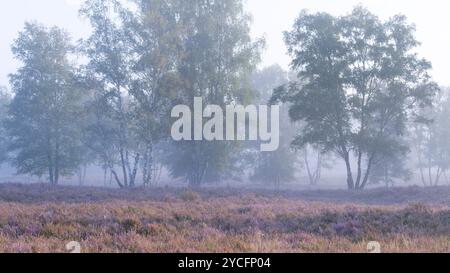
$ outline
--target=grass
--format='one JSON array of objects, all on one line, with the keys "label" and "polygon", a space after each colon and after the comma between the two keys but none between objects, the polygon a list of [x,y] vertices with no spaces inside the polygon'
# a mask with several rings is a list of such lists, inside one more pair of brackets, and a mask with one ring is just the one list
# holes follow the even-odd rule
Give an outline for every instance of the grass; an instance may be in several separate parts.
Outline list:
[{"label": "grass", "polygon": [[[197,192],[181,189],[141,189],[126,191],[91,188],[51,187],[39,185],[26,186],[14,184],[0,186],[0,252],[66,252],[65,245],[71,241],[79,241],[83,252],[278,252],[367,252],[367,242],[378,241],[383,252],[450,252],[450,225],[449,188],[430,189],[410,188],[391,190],[375,190],[362,193],[334,192],[278,192],[247,190],[240,192],[234,189],[208,189]],[[395,195],[398,201],[394,202]]]}]

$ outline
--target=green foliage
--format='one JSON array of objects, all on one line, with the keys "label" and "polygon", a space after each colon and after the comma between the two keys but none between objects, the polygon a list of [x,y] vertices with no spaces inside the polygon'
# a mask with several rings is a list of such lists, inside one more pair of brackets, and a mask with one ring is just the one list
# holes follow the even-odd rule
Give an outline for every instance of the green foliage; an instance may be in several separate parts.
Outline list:
[{"label": "green foliage", "polygon": [[23,66],[14,74],[10,76],[10,80],[14,97],[10,105],[6,126],[10,140],[9,150],[12,155],[12,162],[19,174],[28,174],[41,176],[47,173],[52,184],[57,184],[61,175],[70,175],[78,166],[81,158],[80,147],[81,127],[78,122],[82,120],[81,91],[76,81],[74,68],[69,61],[69,55],[73,50],[68,34],[56,27],[46,28],[40,25],[27,23],[24,30],[19,33],[19,37],[14,43],[12,50],[16,58],[22,62]]},{"label": "green foliage", "polygon": [[153,176],[154,164],[154,152],[159,141],[167,137],[169,122],[169,114],[178,84],[178,76],[174,71],[176,62],[181,58],[178,54],[178,29],[181,25],[176,22],[177,10],[172,10],[168,2],[159,0],[143,1],[138,4],[139,9],[133,11],[123,4],[113,0],[109,1],[87,1],[81,11],[90,21],[94,31],[90,38],[84,42],[83,50],[90,60],[87,68],[89,86],[95,90],[92,106],[93,113],[88,132],[91,147],[98,155],[104,168],[110,169],[120,187],[135,187],[138,169],[142,169],[143,184],[150,184]]},{"label": "green foliage", "polygon": [[417,165],[419,169],[422,182],[426,186],[437,186],[447,174],[450,167],[450,131],[449,127],[450,105],[449,90],[443,87],[443,92],[438,95],[431,106],[424,109],[421,113],[422,117],[414,125],[411,129],[412,134],[411,141],[417,156]]},{"label": "green foliage", "polygon": [[[83,44],[83,51],[90,60],[86,68],[88,79],[88,87],[94,90],[93,100],[90,106],[92,113],[87,131],[91,148],[97,153],[102,164],[112,172],[116,181],[120,187],[134,186],[140,155],[135,138],[136,132],[136,123],[133,112],[134,106],[129,98],[129,92],[133,62],[134,60],[131,46],[127,39],[121,18],[121,5],[116,1],[86,1],[80,12],[89,19],[93,29],[91,36]],[[121,175],[117,173],[116,166],[120,169]]]},{"label": "green foliage", "polygon": [[406,145],[407,144],[403,144],[398,146],[396,150],[392,150],[389,152],[383,153],[383,156],[378,157],[374,163],[370,175],[370,179],[369,183],[374,184],[378,184],[382,183],[387,187],[391,187],[396,185],[398,181],[407,181],[411,179],[412,175],[411,169],[410,171],[407,165],[408,161],[407,161],[409,150]]},{"label": "green foliage", "polygon": [[[259,152],[259,145],[255,145],[251,147],[254,154],[251,160],[251,164],[253,169],[253,173],[251,179],[257,182],[269,183],[278,186],[282,183],[290,182],[295,179],[296,170],[298,166],[298,159],[296,154],[290,147],[291,142],[295,134],[296,126],[291,123],[288,113],[288,104],[281,105],[280,120],[280,146],[278,150],[273,152]],[[281,85],[285,84],[289,81],[287,72],[277,65],[273,65],[256,72],[253,76],[253,88],[256,93],[256,104],[267,104],[272,96],[273,89]]]},{"label": "green foliage", "polygon": [[[333,152],[345,161],[347,169],[347,182],[349,189],[361,189],[366,186],[374,163],[389,151],[395,150],[401,143],[401,137],[405,132],[406,123],[412,118],[417,108],[429,105],[437,88],[428,75],[428,71],[431,67],[429,62],[418,57],[414,50],[419,45],[414,36],[414,27],[408,24],[405,17],[398,15],[384,22],[362,7],[358,6],[348,15],[338,18],[326,13],[310,14],[304,11],[299,16],[292,30],[285,33],[285,40],[292,58],[292,68],[297,71],[302,84],[294,82],[279,88],[272,99],[291,102],[290,115],[294,121],[304,121],[305,125],[293,145],[301,148],[307,144],[318,145],[328,151]],[[353,175],[351,160],[352,155],[356,158],[356,176]]]},{"label": "green foliage", "polygon": [[[264,41],[253,41],[250,34],[250,16],[245,12],[243,0],[127,0],[93,0],[84,2],[80,13],[91,22],[92,34],[76,48],[71,44],[69,35],[57,27],[49,28],[36,24],[27,23],[12,47],[15,57],[23,64],[10,78],[13,96],[0,88],[0,162],[10,160],[20,174],[43,176],[47,174],[52,184],[57,184],[61,176],[72,175],[82,167],[95,163],[111,173],[119,187],[134,187],[140,177],[144,185],[154,184],[163,163],[174,178],[183,178],[192,186],[250,175],[257,181],[277,183],[293,180],[300,169],[298,163],[301,154],[312,185],[320,179],[324,155],[333,154],[345,161],[348,189],[363,189],[369,182],[390,184],[409,175],[404,159],[413,145],[424,185],[436,185],[450,168],[450,132],[446,123],[450,108],[448,94],[436,97],[438,88],[428,74],[432,64],[415,53],[419,44],[414,35],[414,26],[409,24],[404,16],[398,15],[383,21],[359,5],[348,15],[336,17],[326,13],[301,13],[291,31],[285,33],[285,41],[292,59],[291,67],[296,75],[291,77],[276,64],[255,73]],[[191,141],[171,142],[169,134],[171,124],[170,111],[177,104],[193,105],[194,97],[202,97],[204,105],[261,104],[281,102],[281,130],[280,149],[271,153],[260,153],[255,147],[260,143]],[[74,53],[82,53],[87,59],[86,65],[76,68],[71,62]],[[313,169],[309,152],[312,148],[317,155],[317,169]]]},{"label": "green foliage", "polygon": [[[174,1],[175,5],[180,5],[179,14],[179,21],[183,22],[181,46],[182,57],[177,68],[178,73],[182,83],[178,95],[179,103],[187,105],[193,105],[194,97],[202,97],[205,104],[212,104],[222,106],[230,102],[249,103],[252,99],[250,76],[259,60],[259,52],[262,45],[260,41],[254,42],[250,38],[249,16],[244,12],[242,0],[207,1],[203,0],[196,1]],[[239,144],[228,142],[195,142],[181,141],[173,144],[166,160],[168,168],[173,176],[185,178],[193,186],[198,186],[206,180],[215,181],[222,179],[226,174],[226,170],[233,170],[233,156],[239,153]]]},{"label": "green foliage", "polygon": [[137,121],[137,136],[141,144],[143,157],[141,161],[143,183],[147,185],[155,181],[157,169],[157,154],[160,142],[167,139],[170,126],[170,111],[174,105],[177,91],[182,83],[176,70],[178,61],[182,58],[180,49],[181,41],[180,34],[184,26],[177,21],[178,4],[174,1],[152,0],[147,0],[139,2],[139,15],[128,12],[123,16],[124,28],[128,31],[127,38],[131,43],[133,54],[138,56],[133,66],[133,77],[130,89],[130,94],[135,104],[134,110]]},{"label": "green foliage", "polygon": [[4,126],[4,122],[6,121],[8,109],[9,104],[11,100],[11,97],[6,88],[0,86],[0,164],[6,160],[8,156],[7,145],[8,147],[8,138],[7,133]]},{"label": "green foliage", "polygon": [[[231,0],[216,2],[209,1],[153,0],[132,2],[137,9],[132,9],[116,1],[98,1],[87,1],[81,12],[90,20],[94,30],[92,35],[84,44],[84,51],[90,60],[87,69],[91,82],[89,86],[95,90],[92,123],[88,130],[93,148],[99,155],[105,166],[111,170],[118,184],[122,187],[134,186],[138,167],[142,168],[144,184],[150,184],[154,165],[154,155],[158,142],[167,138],[170,124],[169,112],[175,104],[190,104],[197,95],[203,97],[205,102],[224,105],[226,101],[248,101],[251,97],[248,78],[258,58],[259,43],[252,43],[249,33],[249,17],[244,13],[241,1]],[[168,151],[166,161],[172,174],[176,177],[184,177],[192,183],[199,184],[208,172],[213,179],[232,161],[228,159],[231,152],[229,143],[177,143],[171,146],[175,158]],[[121,175],[116,171],[120,169]]]}]

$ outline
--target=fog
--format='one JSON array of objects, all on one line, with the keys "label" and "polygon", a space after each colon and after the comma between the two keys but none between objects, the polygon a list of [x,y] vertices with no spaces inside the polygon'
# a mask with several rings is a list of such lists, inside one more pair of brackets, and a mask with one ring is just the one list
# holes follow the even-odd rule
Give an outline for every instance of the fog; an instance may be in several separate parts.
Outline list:
[{"label": "fog", "polygon": [[[279,154],[272,154],[258,153],[255,143],[245,141],[238,149],[232,144],[227,143],[217,148],[220,152],[215,151],[213,156],[201,154],[198,147],[185,147],[183,143],[169,143],[171,138],[166,135],[170,125],[164,124],[171,121],[163,113],[169,113],[173,102],[191,102],[192,97],[186,98],[184,94],[174,96],[171,102],[167,101],[152,101],[153,108],[146,113],[150,115],[160,115],[156,125],[150,125],[152,131],[151,135],[152,141],[156,134],[159,141],[154,141],[149,149],[146,142],[139,142],[131,137],[129,132],[141,126],[141,130],[150,129],[143,125],[147,121],[140,121],[145,116],[146,107],[142,106],[145,93],[140,94],[137,90],[146,90],[151,83],[137,79],[143,74],[142,78],[155,76],[149,72],[153,67],[146,63],[149,67],[139,68],[129,75],[130,80],[126,85],[117,88],[117,100],[121,102],[119,106],[116,102],[104,102],[115,104],[109,107],[95,100],[111,91],[111,86],[117,83],[114,75],[99,71],[105,64],[110,65],[115,60],[102,64],[96,63],[99,58],[110,52],[94,52],[99,50],[99,43],[103,42],[100,32],[100,23],[96,22],[93,14],[97,11],[93,5],[82,17],[79,12],[83,1],[73,0],[43,0],[39,1],[23,0],[2,2],[0,12],[0,24],[4,27],[0,28],[0,36],[2,40],[0,44],[0,86],[7,87],[2,93],[11,95],[21,91],[26,92],[24,84],[18,84],[36,76],[31,74],[15,74],[26,78],[21,80],[16,79],[16,87],[8,75],[17,73],[24,64],[29,60],[24,56],[33,50],[20,42],[27,43],[26,36],[33,32],[33,27],[28,28],[29,33],[22,37],[23,40],[18,39],[19,33],[24,30],[25,22],[37,22],[46,26],[58,26],[69,33],[73,43],[84,48],[76,54],[70,51],[68,59],[74,60],[76,68],[80,70],[80,74],[73,77],[78,81],[81,77],[82,87],[77,86],[78,89],[83,89],[84,93],[77,97],[84,107],[91,102],[90,108],[83,108],[82,112],[91,111],[81,125],[74,121],[73,126],[86,126],[78,132],[66,132],[72,137],[77,134],[80,139],[73,141],[77,143],[62,154],[83,150],[83,156],[77,159],[76,168],[68,167],[66,172],[61,172],[60,184],[69,185],[90,185],[114,187],[125,186],[120,183],[127,183],[127,177],[133,181],[132,185],[142,183],[138,181],[153,180],[154,185],[184,185],[186,181],[195,186],[202,184],[209,186],[223,185],[277,187],[320,188],[346,188],[349,171],[345,169],[348,161],[352,162],[353,173],[359,181],[364,174],[364,167],[361,171],[361,161],[370,163],[366,174],[368,175],[372,165],[369,148],[360,146],[360,142],[356,141],[354,146],[342,153],[342,147],[331,147],[331,143],[326,143],[329,139],[317,141],[313,140],[306,141],[302,147],[294,145],[295,139],[307,134],[304,123],[318,117],[309,116],[296,108],[302,106],[301,102],[294,101],[287,95],[273,93],[274,89],[284,85],[284,89],[289,89],[289,83],[295,82],[307,85],[308,81],[307,76],[303,79],[298,78],[299,68],[310,64],[305,61],[292,70],[291,64],[293,56],[288,54],[288,47],[291,46],[291,52],[297,49],[295,44],[288,45],[283,36],[283,31],[292,31],[294,23],[304,8],[313,15],[317,12],[325,12],[336,18],[347,15],[358,5],[360,1],[347,0],[339,1],[323,0],[319,1],[315,0],[296,1],[284,0],[275,1],[269,0],[250,0],[244,1],[244,10],[250,14],[253,19],[249,23],[250,30],[248,34],[254,44],[246,41],[241,44],[236,43],[236,48],[242,49],[241,45],[259,47],[258,40],[264,37],[265,43],[260,52],[245,52],[248,59],[244,61],[230,58],[230,61],[242,61],[242,68],[256,64],[248,75],[241,75],[220,86],[226,88],[233,87],[242,88],[244,81],[250,79],[253,90],[258,92],[252,101],[242,102],[262,105],[268,103],[269,99],[282,103],[280,132],[282,140],[279,150]],[[425,95],[425,90],[422,97],[416,99],[423,100],[422,104],[429,104],[425,107],[421,106],[417,113],[409,113],[409,109],[404,108],[404,117],[398,119],[401,125],[392,123],[386,130],[395,130],[394,126],[403,127],[393,134],[397,143],[409,143],[401,147],[402,151],[395,155],[390,154],[390,160],[402,162],[402,167],[394,166],[389,167],[399,170],[405,169],[405,173],[397,173],[388,178],[391,174],[385,173],[386,186],[403,186],[427,184],[426,179],[429,183],[445,185],[449,183],[446,174],[448,168],[447,163],[447,155],[438,154],[439,159],[432,159],[432,153],[437,151],[435,145],[447,145],[442,139],[446,137],[447,130],[449,126],[441,116],[445,116],[448,105],[448,96],[446,86],[450,86],[450,79],[448,75],[448,66],[450,59],[450,37],[447,29],[450,24],[450,18],[447,13],[450,8],[450,3],[446,1],[431,0],[427,1],[405,1],[372,0],[363,2],[364,8],[383,22],[397,14],[404,14],[407,19],[405,24],[411,24],[415,26],[414,38],[420,43],[411,47],[411,51],[418,54],[417,58],[424,58],[432,64],[432,68],[417,68],[417,79],[411,80],[411,84],[420,82],[424,86],[417,86],[418,89],[434,90],[434,86],[442,91],[441,95],[431,94]],[[37,182],[46,183],[49,178],[45,171],[46,167],[39,166],[35,168],[28,165],[27,158],[22,158],[30,153],[38,153],[36,146],[21,155],[17,144],[10,144],[14,149],[8,153],[9,159],[4,159],[0,171],[0,182],[15,182],[30,183]],[[160,46],[159,51],[151,52],[147,55],[156,54],[162,50],[166,55],[160,59],[166,61],[165,57],[170,58],[175,53],[165,46],[173,42],[177,39],[161,35],[161,45],[148,42],[149,46]],[[117,129],[113,123],[111,130],[118,130],[118,147],[113,144],[115,133],[103,135],[104,131],[89,131],[92,127],[99,128],[104,125],[99,122],[112,123],[117,122]],[[277,166],[282,174],[277,177],[272,177],[263,170],[278,164],[282,165],[286,162],[293,163],[288,171],[281,166]],[[165,92],[171,93],[176,88],[182,89],[186,86],[177,86],[178,81],[173,78],[159,88]],[[428,120],[443,123],[432,125],[427,123],[419,128],[414,126],[412,118],[420,115]],[[235,102],[247,95],[235,94],[236,90],[225,90],[217,96],[225,97],[230,95]],[[4,137],[9,140],[13,139],[22,143],[26,138],[13,129],[9,129],[13,135]],[[8,113],[18,119],[22,118],[20,100],[10,106],[19,108]],[[378,88],[379,94],[389,89],[390,82],[381,80]],[[192,148],[192,153],[205,160],[205,166],[197,167],[197,157],[190,157],[188,151]],[[187,170],[200,168],[201,178],[193,179]],[[360,126],[353,116],[349,122],[348,130],[351,131]],[[98,85],[88,85],[93,81],[101,79],[103,86],[103,90],[97,92]],[[220,161],[222,157],[227,159],[227,166],[218,163],[216,167],[211,161]],[[176,77],[172,74],[174,67],[160,73],[166,73],[167,78]],[[367,118],[377,118],[380,113],[375,111],[367,114]],[[16,40],[18,51],[16,58],[11,49]],[[114,112],[109,116],[100,118],[102,110]],[[206,101],[222,106],[215,97]],[[126,55],[129,48],[124,48],[124,52],[119,52],[117,56]],[[270,183],[258,183],[269,176]],[[140,52],[143,61],[147,61],[145,52]],[[342,154],[347,154],[349,158],[344,163]],[[122,171],[129,174],[123,174],[125,181],[120,182]],[[129,130],[122,128],[136,122]],[[429,146],[423,141],[425,137],[429,137]],[[178,65],[177,60],[166,66],[174,66]],[[366,187],[377,187],[381,184],[374,183]],[[190,64],[197,62],[207,62],[207,60],[194,60]],[[84,68],[83,65],[90,60],[95,60]],[[242,73],[242,71],[233,67],[235,73]],[[224,75],[204,75],[211,78]],[[148,166],[144,164],[145,159],[152,163]],[[115,37],[116,44],[120,44],[120,38]],[[185,81],[190,80],[191,74],[187,74]],[[54,115],[62,115],[59,108]],[[229,164],[228,161],[241,162],[238,164]],[[66,122],[70,122],[74,117],[67,117]],[[438,135],[436,140],[430,138],[434,134]],[[430,76],[421,78],[426,71]],[[186,89],[184,93],[193,92],[199,92]],[[210,95],[211,90],[207,90],[203,94]],[[243,80],[240,84],[232,86],[239,80]],[[8,100],[17,101],[13,95]],[[411,137],[414,133],[419,132],[416,138]],[[172,84],[171,90],[163,89]],[[364,93],[363,95],[362,104],[366,103]],[[423,162],[424,156],[428,161],[428,165]],[[62,36],[56,39],[68,39],[68,37]],[[114,153],[116,149],[120,152],[120,156]],[[123,69],[137,69],[131,66]],[[145,177],[148,175],[155,176],[157,171],[157,177]],[[151,30],[147,30],[152,35],[156,35]],[[350,97],[353,87],[349,87]],[[140,130],[137,135],[141,136],[143,134]],[[137,27],[146,27],[144,23]],[[189,68],[182,67],[181,72]],[[443,141],[441,144],[436,144],[436,141]],[[76,43],[82,38],[83,43]],[[19,168],[21,175],[16,175]],[[359,132],[360,136],[364,135],[364,132]],[[260,178],[254,173],[258,173],[258,167]],[[131,22],[124,20],[123,24]],[[145,40],[141,46],[146,46]],[[233,47],[227,52],[233,52]],[[283,90],[288,93],[293,90]],[[120,147],[126,142],[126,147]],[[296,114],[297,109],[302,113]],[[125,36],[129,34],[125,29]],[[393,81],[398,78],[392,76]],[[80,111],[74,107],[73,111]],[[125,152],[127,159],[123,159]],[[39,161],[39,157],[32,159]],[[250,166],[252,162],[258,164]],[[8,115],[5,109],[4,116]],[[376,126],[372,123],[367,126]],[[361,125],[363,131],[365,124]],[[260,62],[255,61],[260,57]],[[361,123],[365,122],[364,116]],[[46,29],[38,29],[44,32]],[[43,37],[35,37],[40,40]],[[253,54],[260,56],[249,56]],[[299,45],[302,41],[297,41]],[[359,164],[356,168],[354,164]],[[151,170],[146,170],[147,166]],[[70,96],[66,99],[71,100]],[[89,138],[79,140],[85,137]],[[358,168],[358,174],[355,173]],[[95,109],[100,112],[96,113]],[[119,171],[120,167],[124,168]]]},{"label": "fog", "polygon": [[288,262],[262,253],[331,253],[450,252],[450,38],[448,34],[450,2],[446,0],[68,0],[14,0],[0,3],[0,253],[179,253],[162,260],[158,255],[145,258],[147,265],[199,272],[246,270],[276,271],[282,264],[295,269],[302,256],[286,256]]},{"label": "fog", "polygon": [[[450,60],[450,36],[446,34],[447,28],[450,23],[448,12],[450,4],[447,0],[432,0],[428,1],[414,0],[400,0],[396,1],[382,0],[343,0],[339,1],[327,0],[304,0],[300,1],[284,0],[275,1],[271,0],[246,0],[246,9],[253,15],[252,34],[255,37],[265,36],[267,44],[266,49],[263,54],[262,66],[267,66],[278,63],[284,68],[288,68],[290,60],[286,53],[286,47],[283,41],[282,32],[290,29],[295,19],[303,8],[313,11],[323,11],[338,15],[344,14],[357,4],[361,3],[377,15],[384,18],[400,13],[406,15],[410,21],[417,26],[417,39],[422,42],[422,46],[417,51],[433,63],[433,69],[432,73],[435,80],[442,85],[449,86],[450,82],[447,65]],[[2,63],[0,67],[0,85],[9,85],[7,74],[14,72],[18,64],[14,60],[10,49],[10,45],[24,25],[26,21],[36,20],[47,25],[58,25],[69,31],[74,39],[85,37],[89,34],[90,30],[88,22],[77,15],[81,0],[42,0],[38,1],[26,0],[4,1],[0,10],[0,24],[5,27],[0,28],[0,36],[2,40],[0,47],[0,59]]]}]

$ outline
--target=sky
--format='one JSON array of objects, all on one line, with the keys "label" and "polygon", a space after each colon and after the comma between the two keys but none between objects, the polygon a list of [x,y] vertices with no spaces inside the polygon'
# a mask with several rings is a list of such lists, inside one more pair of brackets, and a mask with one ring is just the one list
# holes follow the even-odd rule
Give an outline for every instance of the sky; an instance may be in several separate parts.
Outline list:
[{"label": "sky", "polygon": [[[261,66],[267,66],[277,63],[287,69],[289,65],[289,57],[286,53],[282,32],[290,29],[301,10],[306,9],[312,12],[323,11],[336,15],[343,15],[351,11],[352,7],[360,3],[384,20],[398,13],[406,15],[411,23],[415,24],[417,29],[416,38],[423,43],[418,50],[419,54],[432,62],[433,66],[432,77],[441,85],[450,86],[450,75],[448,67],[450,66],[450,35],[449,31],[450,21],[450,1],[446,0],[310,0],[244,0],[246,4],[246,10],[253,15],[252,36],[256,37],[265,37],[267,43]],[[85,37],[89,34],[89,26],[86,20],[82,19],[78,16],[79,0],[2,0],[0,4],[0,85],[8,87],[8,74],[13,73],[19,65],[13,58],[10,48],[11,44],[14,40],[26,21],[35,21],[48,25],[58,25],[69,31],[74,39]]]}]

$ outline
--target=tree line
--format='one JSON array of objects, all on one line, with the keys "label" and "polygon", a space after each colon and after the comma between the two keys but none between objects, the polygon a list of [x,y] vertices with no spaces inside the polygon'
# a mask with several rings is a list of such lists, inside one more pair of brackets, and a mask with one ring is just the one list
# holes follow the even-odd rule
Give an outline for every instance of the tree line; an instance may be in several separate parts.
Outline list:
[{"label": "tree line", "polygon": [[[27,23],[12,45],[12,52],[22,65],[10,78],[12,93],[0,91],[0,162],[9,161],[19,173],[48,178],[50,184],[57,185],[62,177],[77,174],[83,177],[87,165],[97,165],[110,173],[118,187],[126,188],[155,183],[162,166],[168,170],[173,178],[182,178],[194,187],[223,180],[250,178],[255,181],[278,184],[295,180],[301,168],[306,173],[311,184],[317,184],[330,160],[340,160],[346,165],[348,189],[364,189],[370,183],[392,184],[396,179],[407,179],[411,174],[406,163],[408,153],[416,158],[424,185],[437,185],[450,167],[450,127],[447,123],[449,100],[429,75],[431,64],[414,53],[419,44],[414,35],[414,27],[401,14],[384,21],[359,5],[347,15],[340,16],[302,11],[290,31],[285,32],[285,42],[292,60],[289,73],[276,65],[261,70],[257,68],[264,45],[264,39],[252,39],[250,34],[251,16],[245,12],[242,0],[141,0],[137,1],[94,0],[85,2],[79,14],[90,21],[92,32],[89,37],[74,43],[67,32],[57,27],[47,27],[37,23]],[[192,105],[195,97],[202,97],[205,105],[212,104],[222,106],[232,103],[249,104],[281,104],[281,145],[276,152],[259,152],[255,142],[172,141],[170,135],[170,111],[176,104]]]}]

